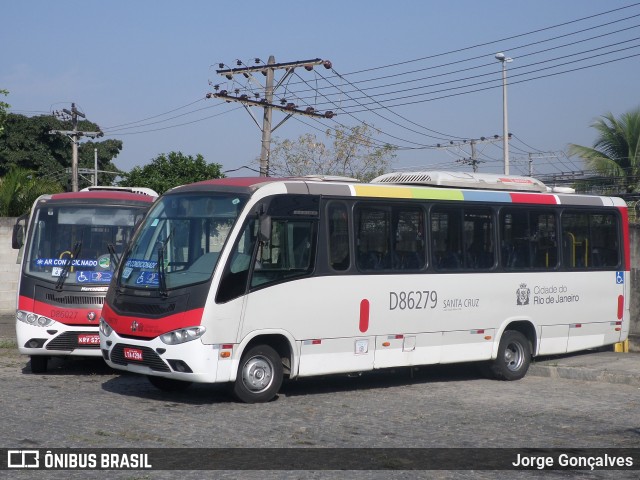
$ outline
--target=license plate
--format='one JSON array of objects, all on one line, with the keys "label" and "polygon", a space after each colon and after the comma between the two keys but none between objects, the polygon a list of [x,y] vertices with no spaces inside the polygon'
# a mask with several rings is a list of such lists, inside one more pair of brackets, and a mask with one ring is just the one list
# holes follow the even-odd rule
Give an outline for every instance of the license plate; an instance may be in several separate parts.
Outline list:
[{"label": "license plate", "polygon": [[81,345],[99,345],[100,343],[100,339],[99,334],[79,334],[78,337],[78,344]]},{"label": "license plate", "polygon": [[139,361],[143,361],[143,352],[141,349],[129,348],[124,348],[124,358],[128,360]]}]

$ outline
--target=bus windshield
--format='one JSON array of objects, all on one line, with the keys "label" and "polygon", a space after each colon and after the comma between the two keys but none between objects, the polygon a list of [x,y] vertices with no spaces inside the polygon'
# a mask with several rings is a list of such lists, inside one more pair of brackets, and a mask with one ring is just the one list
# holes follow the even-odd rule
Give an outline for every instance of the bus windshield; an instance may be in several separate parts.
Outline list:
[{"label": "bus windshield", "polygon": [[234,194],[219,194],[184,193],[164,196],[157,201],[143,224],[128,253],[118,281],[119,285],[149,289],[158,289],[162,295],[169,289],[186,286],[207,281],[211,278],[224,244],[246,201],[245,197]]},{"label": "bus windshield", "polygon": [[132,236],[136,223],[144,214],[147,208],[130,206],[113,206],[89,204],[85,205],[62,205],[46,204],[37,208],[34,213],[31,241],[27,249],[27,259],[25,263],[26,274],[55,283],[58,289],[65,285],[101,284],[106,286],[110,282],[118,260]]}]

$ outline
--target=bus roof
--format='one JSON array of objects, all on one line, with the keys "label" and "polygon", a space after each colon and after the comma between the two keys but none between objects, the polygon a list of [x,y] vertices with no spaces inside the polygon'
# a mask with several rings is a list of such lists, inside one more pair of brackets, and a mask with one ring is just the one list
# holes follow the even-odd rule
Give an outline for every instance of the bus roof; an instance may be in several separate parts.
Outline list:
[{"label": "bus roof", "polygon": [[80,191],[103,191],[126,192],[138,194],[145,195],[153,197],[158,197],[158,193],[151,188],[143,187],[130,187],[108,186],[88,186]]},{"label": "bus roof", "polygon": [[[344,177],[333,177],[319,176],[278,178],[274,177],[238,177],[208,180],[174,188],[169,192],[207,191],[213,188],[249,194],[275,183],[283,185],[287,193],[350,197],[364,197],[386,199],[412,199],[507,203],[547,205],[626,206],[625,202],[620,198],[578,194],[572,193],[572,189],[554,189],[546,186],[538,180],[528,177],[482,174],[467,174],[444,172],[402,172],[401,175],[389,174],[376,178],[370,183],[360,183]],[[410,177],[423,175],[423,179]],[[425,179],[428,174],[431,178]]]},{"label": "bus roof", "polygon": [[492,190],[528,191],[544,193],[548,191],[547,187],[540,181],[532,177],[492,174],[440,171],[418,171],[416,172],[395,172],[382,175],[372,180],[371,183],[378,183],[412,185],[418,185],[467,188],[473,189]]},{"label": "bus roof", "polygon": [[82,200],[103,200],[116,201],[130,203],[152,203],[158,197],[137,193],[131,193],[130,191],[114,190],[102,190],[88,191],[84,190],[77,192],[68,192],[45,195],[39,198],[38,200],[52,200],[56,201],[61,200],[65,201]]}]

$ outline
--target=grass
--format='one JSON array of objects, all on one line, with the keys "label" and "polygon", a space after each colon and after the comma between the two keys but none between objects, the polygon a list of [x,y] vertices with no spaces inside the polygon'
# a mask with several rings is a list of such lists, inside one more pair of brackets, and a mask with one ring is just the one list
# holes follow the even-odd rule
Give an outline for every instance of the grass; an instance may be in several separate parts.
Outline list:
[{"label": "grass", "polygon": [[17,348],[16,340],[12,339],[0,338],[0,349],[10,349]]}]

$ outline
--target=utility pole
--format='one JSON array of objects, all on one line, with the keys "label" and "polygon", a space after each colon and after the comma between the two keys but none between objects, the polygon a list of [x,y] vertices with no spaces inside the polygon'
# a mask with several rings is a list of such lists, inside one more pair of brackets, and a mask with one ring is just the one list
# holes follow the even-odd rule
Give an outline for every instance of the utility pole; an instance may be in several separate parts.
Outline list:
[{"label": "utility pole", "polygon": [[72,168],[71,172],[72,180],[72,192],[78,192],[78,151],[79,139],[84,136],[94,138],[102,136],[102,131],[90,132],[78,131],[78,117],[85,118],[85,114],[76,109],[75,103],[72,103],[71,110],[63,109],[63,113],[69,116],[71,120],[73,129],[71,130],[53,130],[49,131],[49,134],[63,134],[68,136],[72,141]]},{"label": "utility pole", "polygon": [[[298,67],[303,67],[308,71],[313,70],[313,65],[322,65],[328,69],[332,68],[331,62],[327,60],[315,59],[283,63],[276,63],[273,55],[269,57],[268,63],[249,67],[237,60],[238,68],[224,68],[224,64],[219,64],[220,69],[215,71],[229,80],[233,80],[235,75],[240,75],[264,91],[263,95],[255,93],[255,99],[251,99],[248,94],[240,94],[240,89],[234,89],[235,95],[230,95],[228,90],[221,89],[219,85],[213,85],[215,92],[206,94],[206,98],[218,98],[229,102],[233,101],[240,102],[250,115],[261,132],[260,176],[269,176],[269,163],[271,136],[273,132],[294,114],[300,114],[313,117],[332,118],[335,114],[331,111],[320,113],[310,106],[303,109],[299,108],[291,101],[281,100],[281,106],[273,103],[274,93],[294,71]],[[288,114],[276,126],[272,128],[272,112],[275,108]],[[258,106],[264,109],[262,127],[250,110],[248,106]],[[261,72],[265,77],[264,85],[255,78],[253,73]],[[284,75],[275,83],[275,70],[285,70]],[[256,58],[254,63],[259,64],[260,60]]]},{"label": "utility pole", "polygon": [[458,142],[450,141],[448,145],[437,144],[437,148],[443,148],[447,149],[454,148],[461,150],[465,145],[470,145],[471,152],[470,157],[464,157],[455,161],[459,163],[471,165],[474,173],[478,173],[478,167],[480,163],[484,163],[486,162],[477,158],[477,145],[485,143],[494,143],[501,140],[503,138],[499,135],[495,135],[489,138],[485,137],[481,137],[478,139],[463,140]]},{"label": "utility pole", "polygon": [[560,151],[561,152],[540,152],[536,153],[528,152],[526,160],[522,157],[518,158],[513,158],[513,163],[523,162],[526,161],[528,166],[528,176],[531,177],[534,175],[534,167],[533,169],[534,160],[551,159],[558,159],[564,153]]},{"label": "utility pole", "polygon": [[506,64],[513,61],[511,57],[506,57],[504,53],[500,52],[495,55],[496,59],[501,62],[502,66],[503,113],[503,150],[504,172],[505,175],[509,175],[509,145],[508,141],[510,137],[508,133],[508,120],[507,97],[507,73]]}]

